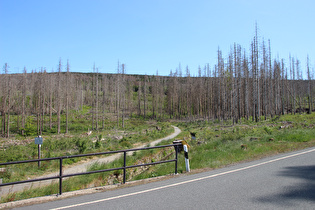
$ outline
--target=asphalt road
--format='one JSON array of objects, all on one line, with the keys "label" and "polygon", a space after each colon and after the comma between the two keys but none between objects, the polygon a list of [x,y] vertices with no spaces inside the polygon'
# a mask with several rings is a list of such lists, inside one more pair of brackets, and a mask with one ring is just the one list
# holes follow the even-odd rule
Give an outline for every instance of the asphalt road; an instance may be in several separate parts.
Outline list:
[{"label": "asphalt road", "polygon": [[18,209],[85,209],[160,209],[271,209],[315,209],[315,147],[304,150],[280,155],[242,164],[192,175],[182,176],[158,182],[99,193],[59,200],[47,203],[24,207]]}]

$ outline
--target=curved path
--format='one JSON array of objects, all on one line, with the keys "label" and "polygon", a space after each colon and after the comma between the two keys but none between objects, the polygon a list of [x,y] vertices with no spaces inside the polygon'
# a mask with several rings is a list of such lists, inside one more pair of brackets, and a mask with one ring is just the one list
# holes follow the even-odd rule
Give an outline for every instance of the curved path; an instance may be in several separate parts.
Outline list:
[{"label": "curved path", "polygon": [[[69,174],[86,172],[89,167],[93,164],[98,163],[108,163],[113,161],[117,159],[122,156],[121,152],[113,155],[101,158],[95,159],[91,159],[86,161],[82,161],[77,164],[68,167],[63,169],[63,173],[64,175]],[[30,183],[21,184],[2,187],[0,189],[0,197],[6,194],[15,192],[22,191],[25,189],[34,188],[45,186],[58,181],[59,180],[55,179],[53,180],[49,180]],[[166,137],[150,142],[149,146],[152,147],[165,140],[169,140],[175,138],[181,131],[178,127],[172,126],[174,129],[174,133]],[[53,173],[47,174],[43,176],[37,177],[38,178],[50,177],[59,175],[59,172],[55,172]],[[149,144],[147,143],[135,148],[143,148],[145,147]],[[130,155],[134,152],[131,152],[127,154]]]}]

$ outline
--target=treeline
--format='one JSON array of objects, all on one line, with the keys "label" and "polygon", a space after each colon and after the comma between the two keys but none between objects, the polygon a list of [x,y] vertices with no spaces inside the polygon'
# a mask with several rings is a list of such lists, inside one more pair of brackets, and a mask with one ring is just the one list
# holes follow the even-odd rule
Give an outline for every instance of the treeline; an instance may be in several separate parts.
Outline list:
[{"label": "treeline", "polygon": [[[8,74],[8,64],[4,65],[3,72],[0,76],[0,123],[2,136],[10,137],[10,128],[13,124],[16,132],[24,136],[26,124],[35,121],[37,125],[37,132],[40,136],[43,131],[53,130],[57,133],[61,133],[61,125],[66,126],[62,129],[68,134],[70,126],[69,119],[74,110],[80,111],[85,107],[90,107],[90,114],[91,130],[105,129],[106,118],[113,115],[117,121],[117,127],[123,127],[126,117],[141,117],[161,120],[168,119],[181,119],[194,120],[198,119],[211,120],[232,120],[236,123],[243,119],[260,120],[288,113],[294,114],[304,112],[311,113],[314,109],[314,85],[313,74],[314,70],[310,66],[308,56],[306,68],[307,75],[302,75],[302,68],[298,59],[290,56],[287,63],[282,59],[272,59],[270,41],[258,43],[257,33],[251,44],[251,49],[249,55],[240,45],[234,44],[225,59],[218,48],[217,64],[212,68],[208,64],[198,70],[198,76],[191,76],[189,67],[182,69],[181,65],[167,77],[155,75],[126,75],[126,65],[118,63],[117,74],[109,74],[99,73],[97,68],[93,66],[93,73],[71,73],[69,62],[63,66],[60,59],[57,71],[49,74],[44,68],[36,72],[27,73],[26,67],[23,74]],[[60,122],[64,119],[64,123]]]}]

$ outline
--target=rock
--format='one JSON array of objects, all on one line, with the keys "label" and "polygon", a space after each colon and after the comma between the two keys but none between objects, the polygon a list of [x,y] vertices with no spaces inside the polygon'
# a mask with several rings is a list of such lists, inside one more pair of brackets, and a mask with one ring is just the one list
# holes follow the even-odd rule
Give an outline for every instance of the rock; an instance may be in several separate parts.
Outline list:
[{"label": "rock", "polygon": [[119,140],[123,139],[123,136],[114,136],[113,138],[117,140]]}]

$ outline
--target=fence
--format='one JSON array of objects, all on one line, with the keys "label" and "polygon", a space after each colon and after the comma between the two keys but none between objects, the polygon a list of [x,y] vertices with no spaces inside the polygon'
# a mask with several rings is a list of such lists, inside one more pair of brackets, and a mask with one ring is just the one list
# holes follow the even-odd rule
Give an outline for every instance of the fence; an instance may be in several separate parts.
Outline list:
[{"label": "fence", "polygon": [[[171,145],[166,145],[150,147],[132,149],[113,151],[97,153],[84,154],[78,155],[66,156],[50,158],[46,158],[30,160],[1,163],[0,162],[0,166],[19,164],[35,162],[49,161],[54,160],[59,160],[59,176],[54,176],[35,179],[26,180],[6,183],[0,183],[0,187],[4,186],[20,184],[32,182],[42,181],[55,179],[59,179],[59,194],[62,195],[62,184],[63,178],[81,175],[85,175],[89,174],[98,173],[117,170],[123,170],[123,183],[126,184],[126,169],[144,166],[160,164],[164,163],[175,162],[175,174],[177,174],[178,154],[179,149],[182,144],[169,144]],[[80,173],[76,173],[63,175],[62,169],[63,167],[63,159],[73,158],[93,156],[105,155],[109,154],[113,154],[115,153],[123,153],[124,162],[122,167],[106,169],[101,170],[84,172]],[[163,148],[166,147],[175,147],[175,159],[168,160],[164,161],[157,161],[155,162],[136,165],[127,166],[126,163],[127,153],[130,152],[141,150],[154,149],[159,148]]]}]

